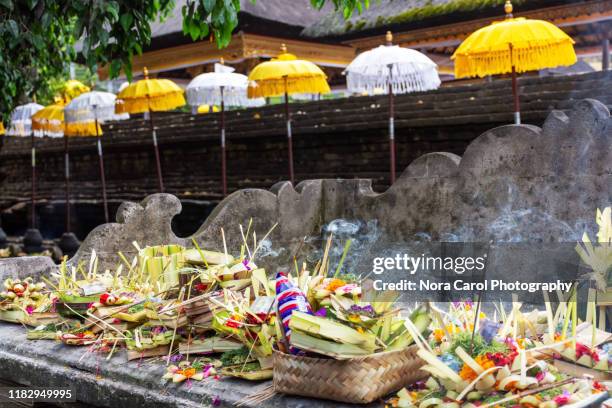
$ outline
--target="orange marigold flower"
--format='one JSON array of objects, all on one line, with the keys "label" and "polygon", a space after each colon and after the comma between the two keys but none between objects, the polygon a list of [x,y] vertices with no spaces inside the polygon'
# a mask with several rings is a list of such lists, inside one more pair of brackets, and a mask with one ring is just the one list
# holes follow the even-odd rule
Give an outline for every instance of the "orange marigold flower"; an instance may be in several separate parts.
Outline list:
[{"label": "orange marigold flower", "polygon": [[195,368],[191,367],[187,367],[189,368],[185,368],[182,373],[185,377],[189,378],[193,377],[196,373],[196,372]]},{"label": "orange marigold flower", "polygon": [[343,286],[346,285],[346,282],[340,279],[334,278],[328,284],[326,288],[326,290],[333,292],[334,291],[338,288]]},{"label": "orange marigold flower", "polygon": [[433,333],[434,338],[437,342],[441,342],[445,334],[443,330],[441,329],[435,329]]},{"label": "orange marigold flower", "polygon": [[[476,372],[470,368],[467,364],[464,364],[459,374],[461,378],[468,381],[472,381],[478,376]],[[495,366],[495,361],[491,360],[485,355],[480,355],[475,358],[475,361],[485,370]]]},{"label": "orange marigold flower", "polygon": [[476,372],[475,372],[466,364],[465,363],[459,373],[459,375],[462,379],[470,382],[474,380],[477,376]]},{"label": "orange marigold flower", "polygon": [[495,366],[495,362],[487,357],[484,353],[483,355],[477,356],[474,360],[485,370],[486,370],[494,366]]}]

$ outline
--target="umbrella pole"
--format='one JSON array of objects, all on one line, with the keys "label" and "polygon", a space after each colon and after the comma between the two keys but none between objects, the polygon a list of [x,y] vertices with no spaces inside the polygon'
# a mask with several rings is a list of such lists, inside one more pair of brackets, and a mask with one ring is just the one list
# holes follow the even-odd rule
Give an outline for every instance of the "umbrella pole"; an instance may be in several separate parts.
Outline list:
[{"label": "umbrella pole", "polygon": [[225,125],[225,118],[224,95],[224,87],[220,87],[221,105],[221,151],[222,173],[222,180],[223,196],[225,197],[227,194],[227,179],[226,148]]},{"label": "umbrella pole", "polygon": [[65,164],[65,197],[66,215],[66,219],[65,232],[70,232],[71,223],[70,204],[70,179],[69,156],[69,151],[68,136],[64,133],[64,142]]},{"label": "umbrella pole", "polygon": [[158,183],[160,193],[164,193],[164,188],[160,156],[157,140],[156,132],[154,124],[153,115],[151,110],[149,110],[149,119],[153,142],[156,164]]},{"label": "umbrella pole", "polygon": [[[390,159],[390,179],[391,185],[395,183],[396,177],[396,154],[395,139],[394,116],[394,96],[391,83],[390,81],[388,86],[389,106],[389,137]],[[390,76],[391,74],[391,66],[390,68]]]},{"label": "umbrella pole", "polygon": [[34,134],[32,130],[31,135],[31,165],[32,169],[31,180],[31,227],[32,229],[36,228],[36,211],[35,207],[36,195],[36,158],[35,143]]},{"label": "umbrella pole", "polygon": [[521,124],[520,105],[518,91],[517,78],[516,69],[514,65],[512,67],[512,88],[514,104],[514,117],[516,126]]},{"label": "umbrella pole", "polygon": [[105,171],[101,138],[99,132],[98,126],[99,126],[97,118],[96,118],[95,122],[97,143],[97,147],[99,159],[100,174],[102,189],[103,204],[104,208],[105,222],[109,224],[109,214],[107,196],[106,186]]},{"label": "umbrella pole", "polygon": [[517,77],[516,68],[514,64],[513,57],[513,48],[512,44],[509,44],[510,52],[510,58],[512,66],[511,79],[512,77],[512,87],[514,110],[514,122],[517,126],[521,124],[520,106],[518,91]]},{"label": "umbrella pole", "polygon": [[295,184],[293,160],[292,132],[291,124],[291,120],[289,108],[288,89],[288,79],[285,75],[284,79],[285,81],[285,113],[287,129],[288,147],[289,172],[290,180],[292,184]]}]

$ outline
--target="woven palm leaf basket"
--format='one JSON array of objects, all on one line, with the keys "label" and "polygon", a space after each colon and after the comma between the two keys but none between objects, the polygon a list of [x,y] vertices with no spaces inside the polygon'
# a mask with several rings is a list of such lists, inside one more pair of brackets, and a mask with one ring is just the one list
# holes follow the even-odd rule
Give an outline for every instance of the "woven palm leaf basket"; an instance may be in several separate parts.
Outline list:
[{"label": "woven palm leaf basket", "polygon": [[273,357],[273,383],[275,392],[310,397],[321,398],[350,403],[366,404],[383,397],[405,386],[426,378],[428,374],[420,369],[424,363],[416,354],[418,347],[414,345],[402,350],[378,353],[344,360],[339,360],[328,358],[318,358],[286,354],[275,350]]}]

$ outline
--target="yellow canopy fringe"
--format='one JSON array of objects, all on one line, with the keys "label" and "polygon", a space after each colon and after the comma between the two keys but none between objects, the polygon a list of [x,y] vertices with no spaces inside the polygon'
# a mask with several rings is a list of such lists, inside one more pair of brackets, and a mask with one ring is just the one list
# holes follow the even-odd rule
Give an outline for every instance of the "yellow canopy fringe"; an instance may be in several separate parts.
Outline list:
[{"label": "yellow canopy fringe", "polygon": [[31,119],[32,121],[32,130],[56,136],[63,134],[64,128],[64,105],[61,103],[56,103],[45,107],[34,114]]},{"label": "yellow canopy fringe", "polygon": [[156,96],[151,96],[147,98],[146,95],[134,98],[119,99],[121,94],[118,97],[115,111],[117,114],[126,113],[135,114],[150,111],[169,111],[185,105],[186,104],[183,92],[179,87],[179,90],[169,93]]},{"label": "yellow canopy fringe", "polygon": [[64,129],[64,122],[56,122],[54,121],[50,122],[32,121],[32,122],[32,130],[35,131],[40,132],[44,134],[55,136],[59,136],[63,135]]},{"label": "yellow canopy fringe", "polygon": [[457,55],[455,58],[455,78],[471,77],[475,76],[482,77],[490,75],[511,73],[513,64],[518,73],[560,66],[570,66],[577,62],[577,58],[571,41],[558,44],[539,46],[533,46],[530,48],[513,48],[512,55],[509,51],[500,51],[493,53],[487,53],[467,55]]},{"label": "yellow canopy fringe", "polygon": [[65,125],[64,134],[68,136],[83,136],[87,137],[92,136],[102,136],[103,132],[101,127],[98,123],[98,135],[96,132],[95,122],[82,122],[80,123],[70,123]]},{"label": "yellow canopy fringe", "polygon": [[[329,93],[330,89],[324,76],[319,76],[315,77],[301,77],[293,78],[289,77],[286,81],[288,94],[301,93]],[[247,92],[249,98],[267,97],[284,95],[285,91],[285,78],[274,78],[276,79],[259,80],[249,85]]]},{"label": "yellow canopy fringe", "polygon": [[121,91],[117,96],[115,111],[117,114],[126,113],[134,114],[150,111],[168,111],[185,105],[184,92],[179,86],[170,80],[166,79],[150,79],[148,77],[131,84]]},{"label": "yellow canopy fringe", "polygon": [[247,92],[248,98],[254,98],[276,96],[284,95],[286,91],[290,94],[297,93],[329,93],[330,89],[327,83],[325,73],[315,64],[306,60],[299,60],[295,55],[288,53],[282,53],[277,58],[261,63],[254,68],[249,75],[249,79],[250,83]]},{"label": "yellow canopy fringe", "polygon": [[455,62],[455,78],[501,74],[511,73],[513,65],[518,73],[560,66],[569,66],[578,61],[573,47],[574,41],[558,27],[546,21],[521,18],[511,18],[503,21],[495,22],[472,33],[457,49],[452,58]]}]

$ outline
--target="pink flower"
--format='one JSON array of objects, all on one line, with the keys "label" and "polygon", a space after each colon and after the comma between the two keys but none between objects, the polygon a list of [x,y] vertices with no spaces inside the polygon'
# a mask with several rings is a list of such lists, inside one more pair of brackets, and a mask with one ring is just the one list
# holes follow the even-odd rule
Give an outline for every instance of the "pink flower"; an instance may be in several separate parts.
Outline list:
[{"label": "pink flower", "polygon": [[599,362],[599,356],[596,351],[591,349],[587,346],[583,344],[579,343],[576,343],[576,359],[580,358],[584,355],[590,356],[595,362]]},{"label": "pink flower", "polygon": [[32,315],[34,311],[34,307],[32,305],[28,305],[25,310],[29,314],[27,315]]},{"label": "pink flower", "polygon": [[221,405],[221,400],[219,396],[215,396],[212,400],[212,404],[215,408],[216,407]]},{"label": "pink flower", "polygon": [[565,405],[569,403],[570,396],[569,392],[565,391],[564,390],[563,394],[557,396],[553,399],[555,403],[559,406],[561,406]]}]

